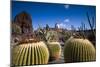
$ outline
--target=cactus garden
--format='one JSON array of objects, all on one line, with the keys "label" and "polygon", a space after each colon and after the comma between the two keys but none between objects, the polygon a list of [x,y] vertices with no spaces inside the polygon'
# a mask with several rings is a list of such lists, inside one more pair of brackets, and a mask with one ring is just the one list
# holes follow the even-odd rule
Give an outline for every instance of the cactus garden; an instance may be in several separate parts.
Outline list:
[{"label": "cactus garden", "polygon": [[94,6],[86,6],[82,5],[60,4],[44,3],[32,2],[28,2],[12,1],[12,8],[11,27],[11,66],[27,66],[51,64],[67,63],[84,62],[91,62],[96,61],[96,9],[95,11],[96,7]]}]

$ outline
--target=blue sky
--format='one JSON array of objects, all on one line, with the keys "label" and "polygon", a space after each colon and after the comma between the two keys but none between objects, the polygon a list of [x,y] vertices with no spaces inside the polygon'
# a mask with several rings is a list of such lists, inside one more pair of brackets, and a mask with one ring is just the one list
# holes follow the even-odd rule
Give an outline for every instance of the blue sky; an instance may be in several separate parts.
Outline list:
[{"label": "blue sky", "polygon": [[[86,12],[88,12],[91,18],[93,15],[95,18],[96,19],[96,8],[95,6],[88,6],[84,5],[86,6],[79,5],[63,4],[46,3],[32,2],[26,2],[16,1],[12,1],[12,18],[13,20],[15,16],[19,13],[23,11],[25,11],[31,15],[32,19],[33,28],[36,29],[38,28],[38,23],[41,27],[45,27],[46,23],[47,24],[51,27],[54,27],[55,23],[58,23],[59,27],[64,28],[70,29],[70,26],[73,25],[77,28],[78,27],[81,25],[81,22],[84,22],[86,25],[88,29],[89,27],[86,16]],[[96,21],[95,19],[95,23]]]}]

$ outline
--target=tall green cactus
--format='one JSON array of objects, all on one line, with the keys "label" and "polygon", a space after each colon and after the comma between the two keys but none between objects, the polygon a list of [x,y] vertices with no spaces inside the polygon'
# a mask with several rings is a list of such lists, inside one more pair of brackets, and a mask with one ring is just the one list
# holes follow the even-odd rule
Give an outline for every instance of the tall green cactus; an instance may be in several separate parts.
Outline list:
[{"label": "tall green cactus", "polygon": [[76,38],[78,39],[74,38],[69,39],[65,44],[64,49],[64,58],[65,62],[80,62],[91,61],[95,61],[96,59],[96,53],[95,49],[93,45],[89,40],[85,39],[80,39]]},{"label": "tall green cactus", "polygon": [[[87,13],[86,16],[87,14],[87,19],[90,27],[93,35],[95,36],[96,35],[95,28],[96,22],[94,21],[94,17],[90,18],[89,13],[88,15],[88,11]],[[92,20],[91,21],[91,19],[92,19]]]},{"label": "tall green cactus", "polygon": [[47,48],[47,47],[44,42],[40,41],[40,42],[33,43],[35,42],[31,43],[24,43],[14,47],[12,51],[13,51],[12,54],[12,64],[16,66],[22,66],[27,65],[25,66],[30,65],[43,64],[47,64],[49,59],[49,52]]},{"label": "tall green cactus", "polygon": [[60,58],[61,52],[61,47],[59,42],[48,42],[48,46],[50,54],[50,60],[56,60]]},{"label": "tall green cactus", "polygon": [[87,38],[86,35],[86,27],[84,23],[82,22],[81,21],[81,25],[82,26],[78,27],[79,35],[80,36],[78,37]]}]

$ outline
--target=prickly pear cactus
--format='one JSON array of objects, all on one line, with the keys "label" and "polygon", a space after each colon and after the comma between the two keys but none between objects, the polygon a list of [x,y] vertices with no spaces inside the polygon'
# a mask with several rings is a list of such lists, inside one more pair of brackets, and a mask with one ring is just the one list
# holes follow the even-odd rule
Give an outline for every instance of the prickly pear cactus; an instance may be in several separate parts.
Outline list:
[{"label": "prickly pear cactus", "polygon": [[30,65],[43,64],[47,64],[49,59],[49,53],[47,47],[44,42],[40,41],[40,42],[33,43],[35,42],[31,43],[23,43],[18,45],[14,47],[12,51],[13,51],[12,54],[12,64],[16,66],[22,66],[27,65],[25,66]]},{"label": "prickly pear cactus", "polygon": [[93,45],[89,40],[85,39],[80,39],[76,38],[78,39],[74,38],[69,39],[65,44],[64,49],[64,58],[65,62],[80,62],[91,61],[95,61],[96,59],[96,51]]},{"label": "prickly pear cactus", "polygon": [[50,60],[56,60],[60,58],[61,52],[61,47],[59,42],[48,42],[48,46],[50,54]]}]

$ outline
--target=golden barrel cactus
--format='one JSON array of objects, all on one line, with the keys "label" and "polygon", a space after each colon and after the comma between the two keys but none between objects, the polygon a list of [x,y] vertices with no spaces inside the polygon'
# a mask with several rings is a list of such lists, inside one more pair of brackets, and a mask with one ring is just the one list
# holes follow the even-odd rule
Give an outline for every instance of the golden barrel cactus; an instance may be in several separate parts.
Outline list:
[{"label": "golden barrel cactus", "polygon": [[50,54],[50,60],[56,60],[60,58],[61,52],[61,47],[59,42],[48,42],[48,47]]},{"label": "golden barrel cactus", "polygon": [[15,66],[25,66],[30,65],[43,64],[47,64],[49,59],[49,52],[47,47],[44,42],[40,41],[41,42],[32,42],[28,43],[30,42],[26,43],[22,43],[16,46],[12,49],[12,64]]},{"label": "golden barrel cactus", "polygon": [[91,61],[95,61],[96,59],[96,51],[93,45],[89,40],[85,39],[72,38],[70,39],[65,43],[64,50],[64,58],[65,62],[82,62]]}]

